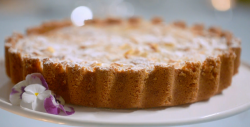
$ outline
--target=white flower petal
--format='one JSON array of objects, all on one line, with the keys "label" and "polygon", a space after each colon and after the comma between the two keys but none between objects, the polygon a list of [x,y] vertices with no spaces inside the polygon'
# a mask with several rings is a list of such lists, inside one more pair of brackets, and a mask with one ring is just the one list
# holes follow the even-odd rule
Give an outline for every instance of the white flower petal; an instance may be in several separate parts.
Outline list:
[{"label": "white flower petal", "polygon": [[33,85],[28,85],[25,89],[25,91],[28,91],[34,94],[37,93],[41,93],[45,91],[47,89],[45,87],[39,84],[31,84]]},{"label": "white flower petal", "polygon": [[26,103],[31,103],[35,101],[36,100],[36,96],[33,94],[29,94],[31,93],[24,92],[22,95],[22,101]]},{"label": "white flower petal", "polygon": [[32,107],[32,103],[27,103],[23,101],[21,101],[20,106],[24,108],[32,109],[33,111]]},{"label": "white flower petal", "polygon": [[35,74],[30,74],[26,76],[26,80],[28,83],[29,84],[42,84],[42,83],[39,77]]},{"label": "white flower petal", "polygon": [[45,112],[44,104],[44,100],[41,100],[37,99],[35,103],[33,101],[33,110],[44,112]]},{"label": "white flower petal", "polygon": [[20,96],[20,94],[15,94],[11,95],[9,99],[11,103],[11,104],[15,105],[19,105],[21,101]]},{"label": "white flower petal", "polygon": [[59,103],[63,105],[65,104],[65,103],[64,99],[60,96],[56,96],[57,101],[61,102]]},{"label": "white flower petal", "polygon": [[55,98],[53,96],[52,103],[56,106],[60,105],[58,104],[60,103],[57,103]]},{"label": "white flower petal", "polygon": [[36,95],[34,93],[29,91],[24,91],[29,94]]},{"label": "white flower petal", "polygon": [[37,98],[33,103],[32,101],[32,110],[36,110],[37,105],[38,106],[37,102]]},{"label": "white flower petal", "polygon": [[27,86],[28,85],[27,81],[23,80],[24,81],[21,81],[14,86],[13,87],[14,89],[20,92],[22,92],[21,89],[23,87]]},{"label": "white flower petal", "polygon": [[9,98],[10,102],[14,105],[19,105],[21,101],[21,96],[24,91],[24,89],[28,84],[25,80],[23,81],[21,81],[14,86],[13,87],[11,90],[12,90],[9,96]]},{"label": "white flower petal", "polygon": [[39,100],[43,100],[44,102],[45,98],[47,98],[51,95],[51,91],[49,90],[47,90],[42,93],[39,93],[38,96],[37,96]]},{"label": "white flower petal", "polygon": [[21,101],[20,106],[24,108],[26,108],[37,111],[45,112],[43,101],[38,101],[40,100],[36,99],[32,102],[30,103],[24,102],[26,101]]},{"label": "white flower petal", "polygon": [[59,105],[56,101],[56,97],[55,99],[56,94],[52,91],[51,90],[52,99],[52,103],[55,105]]},{"label": "white flower petal", "polygon": [[[58,102],[59,102],[59,104],[61,104],[64,105],[65,103],[64,99],[60,95],[57,95],[54,93],[53,90],[51,94],[53,95],[55,101],[52,101],[54,103],[54,105],[58,105]],[[57,101],[57,102],[56,101]],[[55,102],[55,103],[54,102]]]},{"label": "white flower petal", "polygon": [[65,100],[60,96],[58,99],[60,102],[60,104],[64,105],[65,104]]}]

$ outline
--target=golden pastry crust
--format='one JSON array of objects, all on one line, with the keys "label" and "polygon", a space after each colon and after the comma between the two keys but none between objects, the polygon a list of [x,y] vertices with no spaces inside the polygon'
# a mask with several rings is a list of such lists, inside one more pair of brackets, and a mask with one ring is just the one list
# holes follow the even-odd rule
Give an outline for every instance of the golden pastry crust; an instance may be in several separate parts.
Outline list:
[{"label": "golden pastry crust", "polygon": [[[11,47],[15,46],[19,39],[23,38],[23,35],[19,34],[14,34],[5,41],[5,56],[6,74],[10,77],[12,82],[16,83],[24,79],[27,74],[38,72],[43,74],[51,90],[65,99],[66,103],[91,107],[101,107],[118,109],[137,108],[146,108],[166,106],[172,106],[190,103],[208,99],[214,95],[221,92],[231,84],[233,75],[237,73],[240,61],[241,46],[232,47],[216,57],[208,57],[202,62],[198,61],[190,62],[185,62],[185,64],[179,68],[177,68],[173,65],[165,65],[155,64],[152,70],[148,71],[144,68],[137,68],[119,69],[120,65],[118,64],[113,64],[109,68],[104,68],[96,65],[91,69],[77,64],[59,61],[51,61],[49,58],[41,59],[22,54],[21,51],[15,50]],[[67,21],[61,22],[49,22],[37,27],[31,28],[27,30],[27,35],[39,34],[43,34],[49,31],[71,25],[71,23]],[[124,21],[110,18],[104,21],[99,20],[86,22],[87,25],[114,24],[118,25]],[[224,34],[220,29],[213,27],[209,29],[212,36],[229,36],[228,33]],[[187,27],[184,22],[177,22],[173,24],[182,29]],[[141,22],[139,18],[133,18],[129,23],[133,24]],[[198,25],[193,28],[197,31],[201,31],[204,29],[202,25]],[[161,21],[157,18],[152,21],[155,23]]]},{"label": "golden pastry crust", "polygon": [[45,22],[40,25],[40,26],[29,28],[26,30],[27,35],[36,34],[43,34],[49,31],[61,28],[72,25],[72,22],[69,20],[64,20],[62,21],[57,21]]}]

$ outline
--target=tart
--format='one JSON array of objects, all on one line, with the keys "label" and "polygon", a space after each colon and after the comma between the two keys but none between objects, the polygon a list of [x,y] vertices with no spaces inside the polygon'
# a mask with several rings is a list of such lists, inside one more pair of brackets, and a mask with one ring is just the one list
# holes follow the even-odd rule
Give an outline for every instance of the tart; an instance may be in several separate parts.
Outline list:
[{"label": "tart", "polygon": [[5,41],[5,52],[6,72],[13,83],[17,83],[25,78],[27,74],[38,72],[42,73],[48,84],[50,89],[65,99],[66,103],[90,107],[119,108],[125,109],[130,108],[146,108],[187,104],[208,99],[218,93],[220,93],[231,84],[233,75],[237,73],[240,62],[241,45],[239,39],[233,36],[233,34],[218,27],[205,28],[202,24],[196,24],[188,27],[185,22],[179,21],[167,24],[163,22],[161,18],[153,18],[150,22],[137,17],[133,17],[126,20],[117,18],[95,19],[85,21],[85,25],[81,27],[77,27],[67,20],[46,22],[39,26],[27,29],[26,35],[15,33]]}]

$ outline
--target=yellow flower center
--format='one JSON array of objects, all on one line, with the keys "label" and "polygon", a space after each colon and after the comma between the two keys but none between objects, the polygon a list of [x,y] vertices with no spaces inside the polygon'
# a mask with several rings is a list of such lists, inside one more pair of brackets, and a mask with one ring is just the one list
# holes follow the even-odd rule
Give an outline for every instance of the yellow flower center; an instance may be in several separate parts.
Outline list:
[{"label": "yellow flower center", "polygon": [[37,97],[39,93],[35,93],[35,94]]}]

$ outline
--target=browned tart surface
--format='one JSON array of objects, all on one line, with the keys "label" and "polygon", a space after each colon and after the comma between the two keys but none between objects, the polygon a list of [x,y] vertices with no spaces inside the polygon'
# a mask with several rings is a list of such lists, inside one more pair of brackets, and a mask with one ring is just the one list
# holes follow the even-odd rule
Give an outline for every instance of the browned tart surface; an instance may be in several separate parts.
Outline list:
[{"label": "browned tart surface", "polygon": [[135,17],[127,20],[108,18],[103,20],[95,19],[86,21],[84,27],[77,27],[73,25],[68,21],[56,21],[44,23],[40,26],[31,28],[27,30],[27,35],[15,34],[5,40],[5,50],[6,72],[14,84],[24,79],[27,74],[38,72],[43,74],[51,90],[64,98],[67,103],[92,107],[121,108],[145,108],[186,104],[208,99],[212,96],[231,85],[232,76],[237,73],[240,62],[240,40],[236,38],[229,32],[216,27],[211,27],[207,29],[201,24],[197,24],[189,27],[183,22],[176,22],[168,24],[162,22],[161,18],[155,18],[150,21],[146,21]]}]

